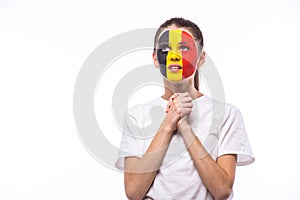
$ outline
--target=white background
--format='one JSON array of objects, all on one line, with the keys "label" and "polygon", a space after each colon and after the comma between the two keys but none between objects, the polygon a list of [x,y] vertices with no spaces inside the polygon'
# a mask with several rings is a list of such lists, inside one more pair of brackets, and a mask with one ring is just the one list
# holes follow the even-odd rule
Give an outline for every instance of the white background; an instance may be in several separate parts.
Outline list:
[{"label": "white background", "polygon": [[[61,0],[45,1],[31,0],[27,1],[1,0],[0,5],[0,192],[0,199],[8,200],[15,199],[37,200],[44,199],[59,200],[71,199],[75,200],[110,199],[125,199],[122,173],[115,171],[100,164],[86,151],[79,138],[73,118],[72,107],[74,85],[82,64],[91,52],[104,41],[120,33],[138,28],[155,28],[168,19],[175,16],[190,19],[199,25],[204,35],[205,49],[214,62],[222,79],[225,89],[226,101],[239,107],[242,112],[250,140],[256,160],[254,164],[244,167],[238,167],[234,189],[235,199],[249,200],[254,199],[300,199],[298,176],[300,165],[298,159],[300,98],[299,89],[300,4],[298,0],[266,1],[261,0],[249,1],[193,1],[138,1],[81,1]],[[151,64],[151,51],[140,52],[143,56],[135,56],[138,64]],[[96,99],[109,99],[113,87],[97,91]],[[113,144],[118,145],[121,135],[115,132]],[[106,124],[110,127],[115,127],[113,120],[108,117]],[[142,100],[137,91],[133,103]],[[144,98],[151,98],[144,92],[140,92]],[[129,67],[125,65],[116,65],[124,68]]]}]

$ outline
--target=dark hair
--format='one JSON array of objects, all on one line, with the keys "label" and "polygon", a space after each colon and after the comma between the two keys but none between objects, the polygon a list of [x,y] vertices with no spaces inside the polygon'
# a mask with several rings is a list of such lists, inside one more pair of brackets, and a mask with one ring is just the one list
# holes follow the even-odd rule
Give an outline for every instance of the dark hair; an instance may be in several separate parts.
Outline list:
[{"label": "dark hair", "polygon": [[[194,23],[190,21],[183,18],[179,18],[175,17],[176,18],[172,18],[164,22],[158,29],[155,35],[154,44],[154,53],[156,50],[156,44],[158,40],[158,37],[163,30],[169,26],[174,25],[178,27],[179,28],[185,28],[190,31],[193,36],[198,47],[199,52],[201,52],[204,45],[202,32],[201,31],[199,27]],[[196,70],[194,78],[194,84],[195,88],[199,91],[199,79],[198,70]]]}]

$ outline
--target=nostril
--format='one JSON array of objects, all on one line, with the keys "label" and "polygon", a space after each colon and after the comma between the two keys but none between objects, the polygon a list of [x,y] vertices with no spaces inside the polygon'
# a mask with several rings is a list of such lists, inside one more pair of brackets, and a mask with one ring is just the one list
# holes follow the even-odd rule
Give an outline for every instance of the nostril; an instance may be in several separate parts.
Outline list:
[{"label": "nostril", "polygon": [[180,58],[177,57],[173,58],[175,57],[171,58],[171,61],[180,61]]},{"label": "nostril", "polygon": [[180,60],[180,56],[171,56],[170,59],[172,61],[176,60],[174,61],[179,61]]}]

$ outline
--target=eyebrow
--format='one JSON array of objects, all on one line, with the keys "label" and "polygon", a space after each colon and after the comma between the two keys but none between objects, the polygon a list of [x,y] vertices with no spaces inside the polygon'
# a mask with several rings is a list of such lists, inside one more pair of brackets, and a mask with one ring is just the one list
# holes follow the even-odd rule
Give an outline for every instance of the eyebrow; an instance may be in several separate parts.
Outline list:
[{"label": "eyebrow", "polygon": [[188,44],[190,42],[180,42],[177,44]]},{"label": "eyebrow", "polygon": [[161,44],[159,45],[166,44],[172,44],[167,42],[162,42],[158,44]]},{"label": "eyebrow", "polygon": [[[178,42],[178,44],[188,44],[190,42]],[[166,42],[161,42],[160,45],[165,44],[170,44],[172,43]]]}]

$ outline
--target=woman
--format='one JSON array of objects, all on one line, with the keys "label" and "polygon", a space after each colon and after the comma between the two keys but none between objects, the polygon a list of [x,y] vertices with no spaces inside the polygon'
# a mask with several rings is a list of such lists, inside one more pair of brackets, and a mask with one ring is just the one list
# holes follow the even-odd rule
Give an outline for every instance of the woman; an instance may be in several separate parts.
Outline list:
[{"label": "woman", "polygon": [[[155,66],[159,69],[163,77],[165,91],[164,95],[150,102],[136,106],[128,111],[126,115],[119,157],[116,166],[120,169],[124,168],[125,191],[129,199],[205,199],[231,199],[233,195],[232,189],[234,181],[236,165],[246,165],[254,161],[241,114],[235,106],[218,102],[199,92],[198,71],[205,61],[205,53],[203,49],[203,39],[201,31],[196,24],[182,18],[172,18],[161,25],[156,34],[155,39],[153,58]],[[214,144],[208,147],[204,144],[211,132],[218,136]],[[214,113],[214,106],[220,106],[224,108],[221,116]],[[165,108],[165,113],[158,112],[154,107]],[[219,120],[214,130],[211,124]],[[152,114],[157,111],[154,118]],[[151,129],[147,128],[151,125]]]}]

